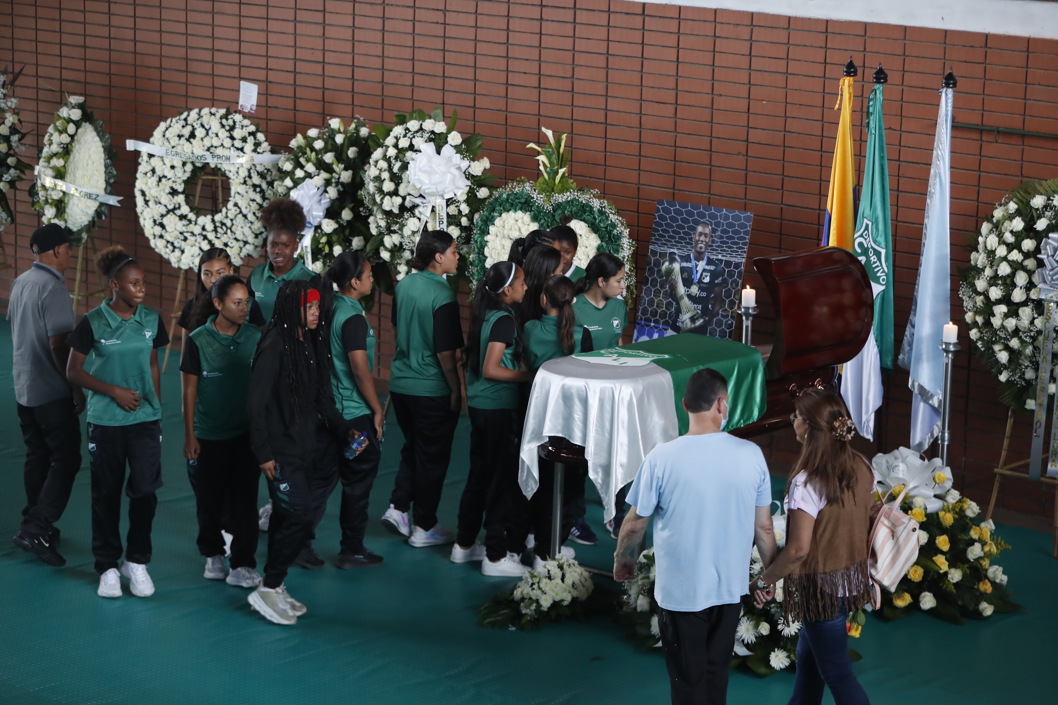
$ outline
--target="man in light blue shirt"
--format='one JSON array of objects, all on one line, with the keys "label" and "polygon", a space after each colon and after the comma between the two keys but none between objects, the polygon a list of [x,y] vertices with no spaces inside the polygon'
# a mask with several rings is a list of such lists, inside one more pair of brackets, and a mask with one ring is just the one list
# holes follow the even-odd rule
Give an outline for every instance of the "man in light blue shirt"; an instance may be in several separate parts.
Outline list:
[{"label": "man in light blue shirt", "polygon": [[690,420],[688,434],[654,449],[643,462],[626,500],[632,506],[622,526],[615,555],[614,578],[620,582],[632,576],[636,554],[652,515],[656,518],[654,534],[656,569],[655,596],[661,608],[659,627],[669,673],[672,703],[725,703],[729,668],[742,595],[747,593],[747,578],[752,548],[755,543],[766,567],[777,553],[770,512],[771,488],[767,465],[758,446],[723,432],[728,410],[728,395],[726,379],[713,369],[703,369],[690,376],[683,401]]}]

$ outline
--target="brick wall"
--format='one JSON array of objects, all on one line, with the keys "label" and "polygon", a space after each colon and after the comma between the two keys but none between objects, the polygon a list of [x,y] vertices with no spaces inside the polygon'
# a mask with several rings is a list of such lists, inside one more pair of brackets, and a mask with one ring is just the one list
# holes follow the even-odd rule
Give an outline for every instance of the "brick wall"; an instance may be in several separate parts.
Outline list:
[{"label": "brick wall", "polygon": [[[655,200],[662,197],[754,212],[750,257],[812,248],[821,227],[837,117],[833,108],[842,66],[851,56],[863,71],[856,89],[857,139],[871,71],[881,62],[891,77],[885,94],[894,223],[897,341],[903,336],[914,285],[941,75],[951,66],[958,77],[954,121],[1058,134],[1058,41],[603,0],[482,1],[462,0],[299,0],[295,3],[179,1],[49,1],[26,3],[3,0],[0,10],[0,63],[28,66],[16,89],[32,155],[63,93],[84,94],[119,146],[127,138],[147,139],[157,123],[189,107],[236,105],[240,78],[260,84],[258,120],[273,146],[281,149],[296,132],[356,113],[373,122],[390,120],[394,111],[440,106],[459,111],[461,129],[480,131],[500,182],[533,173],[536,165],[524,144],[540,139],[539,125],[572,133],[573,177],[611,197],[630,224],[644,266]],[[1022,179],[1054,177],[1058,140],[954,129],[952,167],[952,317],[958,317],[957,268],[966,264],[965,242],[997,201]],[[959,489],[986,502],[1007,416],[994,383],[977,359],[964,351],[956,359],[951,458]],[[119,153],[117,190],[127,204],[96,230],[95,244],[122,243],[142,260],[151,283],[150,304],[170,309],[179,275],[150,250],[136,223],[132,193],[136,162],[133,153]],[[18,222],[2,235],[10,268],[0,272],[0,302],[5,298],[12,275],[28,266],[26,241],[36,222],[23,186],[14,197]],[[887,450],[907,440],[910,411],[906,372],[889,378],[878,443]],[[1053,505],[1037,485],[1008,481],[1001,503],[1011,509],[1048,516]],[[762,439],[776,467],[789,462],[793,449],[786,434]],[[383,368],[392,348],[384,297],[377,310]],[[1014,454],[1027,454],[1028,418],[1017,418]],[[764,340],[770,332],[767,302],[756,330]]]}]

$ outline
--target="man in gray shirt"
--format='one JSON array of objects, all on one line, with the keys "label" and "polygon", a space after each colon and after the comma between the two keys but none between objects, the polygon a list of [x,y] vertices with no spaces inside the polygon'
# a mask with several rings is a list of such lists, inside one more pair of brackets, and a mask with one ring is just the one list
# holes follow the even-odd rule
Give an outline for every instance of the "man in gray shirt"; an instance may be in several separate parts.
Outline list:
[{"label": "man in gray shirt", "polygon": [[30,269],[15,279],[11,287],[8,317],[11,323],[13,347],[13,381],[19,419],[26,449],[24,480],[27,501],[20,530],[12,541],[48,565],[61,566],[66,562],[56,549],[59,531],[54,525],[66,508],[75,476],[81,466],[79,413],[84,409],[84,393],[78,388],[71,388],[64,376],[69,350],[66,344],[67,334],[74,329],[75,319],[71,297],[66,287],[64,273],[70,258],[70,233],[60,225],[50,224],[36,230],[29,240],[36,260]]}]

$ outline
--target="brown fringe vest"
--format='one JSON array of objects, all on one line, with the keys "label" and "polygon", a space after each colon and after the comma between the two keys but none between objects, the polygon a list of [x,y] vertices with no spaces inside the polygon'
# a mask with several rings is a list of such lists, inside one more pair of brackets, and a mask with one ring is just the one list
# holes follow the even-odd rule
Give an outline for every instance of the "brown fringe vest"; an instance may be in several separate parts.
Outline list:
[{"label": "brown fringe vest", "polygon": [[802,564],[784,580],[784,614],[786,620],[826,621],[833,618],[843,609],[849,612],[857,610],[869,602],[871,593],[868,560],[869,512],[873,502],[874,477],[865,465],[857,463],[859,470],[854,491],[845,495],[841,503],[827,503],[816,518],[809,552]]}]

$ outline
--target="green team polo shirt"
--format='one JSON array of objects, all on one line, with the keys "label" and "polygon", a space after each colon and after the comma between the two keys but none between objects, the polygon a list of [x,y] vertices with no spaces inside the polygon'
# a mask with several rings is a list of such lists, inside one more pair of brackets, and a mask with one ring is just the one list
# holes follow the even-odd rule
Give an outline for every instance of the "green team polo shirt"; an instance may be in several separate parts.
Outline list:
[{"label": "green team polo shirt", "polygon": [[567,275],[570,280],[575,283],[577,282],[585,276],[585,270],[578,266],[574,265],[572,271]]},{"label": "green team polo shirt", "polygon": [[222,334],[213,326],[217,316],[213,314],[205,324],[190,334],[198,353],[198,378],[194,422],[195,438],[209,440],[223,440],[237,437],[249,431],[249,415],[248,400],[252,371],[252,364],[257,345],[262,335],[261,329],[254,325],[241,324],[233,337]]},{"label": "green team polo shirt", "polygon": [[455,301],[455,297],[444,277],[428,270],[421,270],[408,275],[398,284],[395,294],[397,299],[396,318],[397,337],[395,354],[391,366],[390,391],[414,396],[449,396],[451,392],[440,365],[434,347],[434,312],[442,306]]},{"label": "green team polo shirt", "polygon": [[626,302],[620,298],[609,299],[601,309],[594,306],[584,294],[577,296],[573,303],[576,325],[587,329],[592,337],[593,349],[597,351],[606,348],[618,346],[623,330],[627,323],[627,309]]},{"label": "green team polo shirt", "polygon": [[[540,319],[527,321],[524,326],[525,357],[527,366],[534,371],[549,360],[566,355],[559,340],[558,321],[556,316],[543,315]],[[581,352],[581,328],[575,326],[574,337],[575,347],[574,354]]]},{"label": "green team polo shirt", "polygon": [[[467,406],[479,409],[516,409],[518,404],[518,384],[485,378],[482,371],[492,329],[495,323],[505,316],[511,316],[506,311],[492,310],[487,312],[481,329],[479,367],[467,371]],[[506,346],[501,361],[501,366],[516,371],[518,366],[514,358],[514,344]]]},{"label": "green team polo shirt", "polygon": [[311,280],[316,275],[306,267],[300,259],[296,259],[294,265],[287,273],[280,277],[275,276],[270,262],[266,261],[260,264],[252,270],[249,280],[249,286],[253,293],[266,322],[270,321],[274,310],[276,297],[280,288],[284,282],[292,280]]},{"label": "green team polo shirt", "polygon": [[167,342],[159,313],[141,304],[127,321],[116,314],[105,303],[86,313],[94,338],[91,352],[87,354],[84,368],[86,372],[100,381],[138,391],[141,398],[140,404],[134,413],[125,411],[108,395],[87,390],[87,420],[91,423],[104,426],[124,426],[161,419],[161,406],[154,386],[150,363],[151,351]]},{"label": "green team polo shirt", "polygon": [[350,318],[357,316],[364,318],[367,334],[365,346],[370,370],[373,375],[376,343],[376,338],[372,328],[364,315],[364,310],[360,302],[352,298],[336,293],[332,315],[333,320],[330,330],[330,340],[333,368],[331,379],[336,403],[344,418],[353,419],[373,412],[357,386],[343,337],[343,327]]}]

